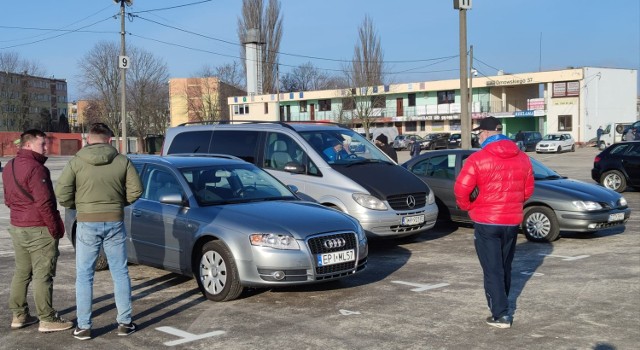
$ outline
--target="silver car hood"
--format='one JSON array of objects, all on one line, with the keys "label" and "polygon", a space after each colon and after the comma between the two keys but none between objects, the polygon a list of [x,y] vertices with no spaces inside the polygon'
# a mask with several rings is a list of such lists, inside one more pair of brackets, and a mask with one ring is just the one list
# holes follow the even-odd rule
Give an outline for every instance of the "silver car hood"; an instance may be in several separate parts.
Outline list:
[{"label": "silver car hood", "polygon": [[246,234],[259,233],[290,234],[297,239],[303,239],[309,236],[326,232],[343,231],[357,232],[358,224],[355,219],[339,211],[325,207],[321,205],[302,201],[264,201],[213,206],[200,208],[190,212],[194,219],[201,222],[206,226],[211,226],[211,231],[215,232],[220,229],[226,229]]}]

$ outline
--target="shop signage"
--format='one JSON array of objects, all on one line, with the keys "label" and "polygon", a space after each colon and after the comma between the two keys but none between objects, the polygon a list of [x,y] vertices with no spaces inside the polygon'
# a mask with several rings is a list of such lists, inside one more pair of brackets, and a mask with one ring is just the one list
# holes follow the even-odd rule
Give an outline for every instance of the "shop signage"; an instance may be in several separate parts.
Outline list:
[{"label": "shop signage", "polygon": [[514,112],[515,117],[533,117],[534,115],[534,111],[532,110],[524,110],[522,111],[518,111]]},{"label": "shop signage", "polygon": [[529,77],[519,78],[521,77],[509,77],[511,78],[504,79],[500,79],[492,78],[492,80],[486,82],[486,86],[500,86],[515,85],[530,84],[534,82],[533,78]]}]

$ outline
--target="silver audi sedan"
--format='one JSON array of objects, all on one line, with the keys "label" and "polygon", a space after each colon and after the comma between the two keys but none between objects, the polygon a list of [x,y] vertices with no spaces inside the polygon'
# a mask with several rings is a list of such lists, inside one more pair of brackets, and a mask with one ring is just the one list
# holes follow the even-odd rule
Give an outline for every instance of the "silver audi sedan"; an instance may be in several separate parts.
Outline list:
[{"label": "silver audi sedan", "polygon": [[[144,188],[141,198],[125,209],[129,262],[151,266],[189,276],[194,276],[203,295],[212,301],[226,301],[236,299],[246,287],[272,287],[304,284],[333,280],[352,275],[364,269],[367,263],[368,245],[364,231],[358,221],[350,216],[315,203],[301,200],[296,189],[285,186],[266,172],[237,158],[228,156],[210,157],[175,156],[132,156],[131,159],[140,175]],[[65,216],[68,237],[75,243],[75,211],[67,210]],[[102,256],[98,264],[107,265]]]}]

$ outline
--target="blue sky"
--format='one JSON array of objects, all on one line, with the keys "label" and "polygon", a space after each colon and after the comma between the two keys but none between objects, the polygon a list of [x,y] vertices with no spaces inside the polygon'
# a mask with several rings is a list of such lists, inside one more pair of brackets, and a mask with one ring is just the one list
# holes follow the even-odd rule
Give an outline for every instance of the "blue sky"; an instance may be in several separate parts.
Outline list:
[{"label": "blue sky", "polygon": [[[468,44],[474,46],[475,65],[483,75],[495,75],[497,68],[512,73],[588,66],[640,69],[640,0],[598,1],[592,0],[476,0],[467,15]],[[280,55],[281,72],[308,61],[330,73],[341,68],[340,60],[348,60],[352,57],[358,29],[366,13],[371,17],[380,37],[386,61],[413,61],[389,64],[387,71],[392,82],[414,82],[458,78],[458,57],[446,60],[420,61],[459,55],[458,11],[453,10],[453,0],[401,0],[392,2],[379,0],[281,0],[284,29],[280,51],[290,55]],[[17,52],[22,58],[38,61],[50,76],[67,79],[70,100],[82,98],[77,88],[78,62],[99,41],[119,42],[120,19],[111,17],[119,12],[119,7],[110,0],[64,0],[60,1],[3,1],[3,20],[0,24],[0,50]],[[192,35],[169,26],[238,44],[236,29],[242,1],[238,0],[214,0],[162,11],[139,12],[140,17],[126,22],[127,43],[151,52],[167,63],[171,77],[189,77],[206,64],[213,66],[229,63],[239,56],[240,46]],[[138,12],[198,2],[202,0],[136,0],[127,11]],[[74,30],[86,26],[85,32],[46,31],[26,28]],[[177,46],[181,45],[210,52],[201,52]],[[313,56],[316,60],[294,55]]]}]

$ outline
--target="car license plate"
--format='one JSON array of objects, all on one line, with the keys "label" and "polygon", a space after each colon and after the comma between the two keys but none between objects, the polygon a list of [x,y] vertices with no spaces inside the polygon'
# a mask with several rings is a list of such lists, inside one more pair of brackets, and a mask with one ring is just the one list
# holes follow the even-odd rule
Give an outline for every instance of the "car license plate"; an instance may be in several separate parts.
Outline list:
[{"label": "car license plate", "polygon": [[608,220],[608,222],[612,222],[625,220],[624,219],[624,213],[617,213],[613,214],[610,214]]},{"label": "car license plate", "polygon": [[425,220],[424,215],[417,215],[415,216],[407,216],[402,218],[402,225],[405,226],[418,225],[424,223]]},{"label": "car license plate", "polygon": [[318,266],[326,266],[345,262],[354,261],[355,259],[355,249],[340,251],[336,252],[320,254],[317,255],[317,262]]}]

